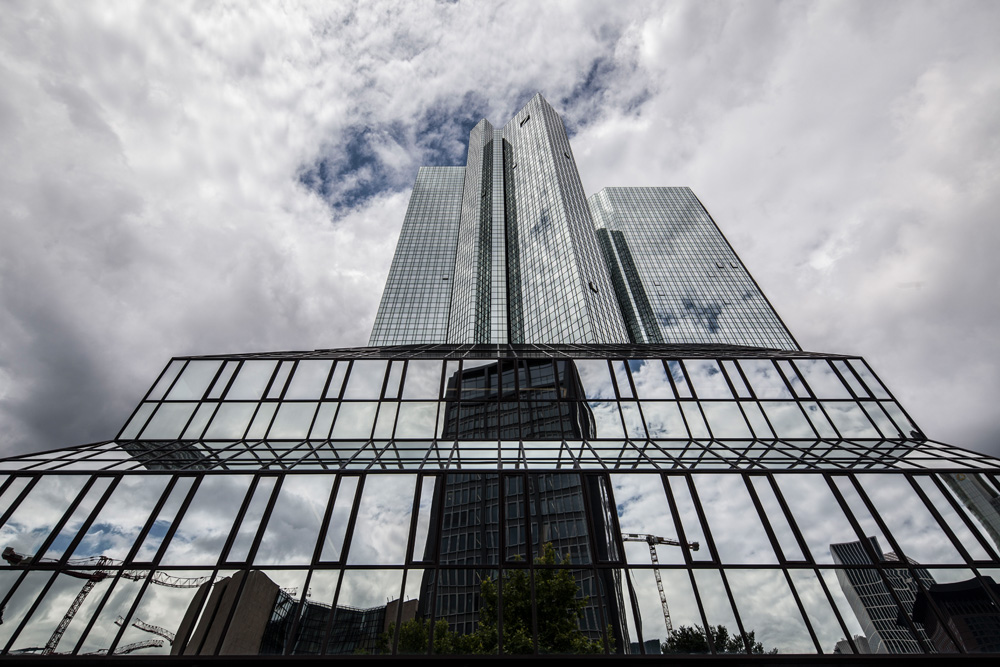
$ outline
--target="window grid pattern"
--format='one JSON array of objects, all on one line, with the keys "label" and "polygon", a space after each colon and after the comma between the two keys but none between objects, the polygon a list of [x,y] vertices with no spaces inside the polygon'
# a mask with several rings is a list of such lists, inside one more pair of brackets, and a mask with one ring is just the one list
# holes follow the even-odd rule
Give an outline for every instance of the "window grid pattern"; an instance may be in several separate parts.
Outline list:
[{"label": "window grid pattern", "polygon": [[607,270],[604,265],[582,187],[562,121],[556,113],[540,95],[536,95],[503,129],[503,137],[511,146],[512,164],[510,168],[508,226],[516,228],[508,234],[508,251],[516,254],[519,294],[510,298],[518,301],[518,329],[512,331],[511,339],[516,342],[625,343],[628,339]]},{"label": "window grid pattern", "polygon": [[[716,652],[843,653],[977,653],[990,649],[996,631],[963,636],[952,621],[970,607],[986,622],[997,612],[998,546],[937,473],[761,472],[757,474],[576,471],[339,474],[258,470],[251,473],[148,471],[144,475],[16,474],[0,480],[0,531],[6,550],[0,576],[5,613],[0,642],[7,655],[41,653],[74,595],[89,589],[52,653],[118,653],[145,640],[144,654],[314,654],[415,652],[396,628],[411,619],[444,620],[453,634],[472,634],[482,618],[484,581],[506,581],[498,595],[542,597],[541,582],[562,570],[569,573],[586,602],[574,625],[596,653],[639,655],[671,648],[652,580],[654,569],[665,582],[675,628],[726,627],[736,638],[736,647],[714,647]],[[653,565],[647,545],[621,540],[627,534],[653,534],[677,541],[656,547],[659,563]],[[995,490],[999,482],[996,469],[967,473]],[[548,544],[568,556],[550,565],[538,559]],[[545,653],[546,618],[537,618],[535,649]],[[150,627],[160,630],[171,642],[149,643]],[[397,537],[387,543],[373,521]],[[437,650],[428,642],[417,653]]]},{"label": "window grid pattern", "polygon": [[386,284],[372,331],[369,344],[374,346],[446,342],[455,268],[455,251],[459,229],[465,173],[465,167],[421,167],[417,175]]},{"label": "window grid pattern", "polygon": [[650,343],[726,343],[792,350],[800,349],[707,212],[690,189],[682,187],[613,187],[604,189],[589,199],[605,258],[616,277],[615,289],[634,341]]}]

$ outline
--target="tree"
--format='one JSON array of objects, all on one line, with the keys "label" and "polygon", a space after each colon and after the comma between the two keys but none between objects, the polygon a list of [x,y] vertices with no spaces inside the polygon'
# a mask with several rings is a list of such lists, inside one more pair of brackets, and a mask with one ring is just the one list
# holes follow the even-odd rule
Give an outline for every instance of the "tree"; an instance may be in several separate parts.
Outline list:
[{"label": "tree", "polygon": [[[662,653],[709,653],[709,645],[705,630],[700,626],[681,626],[673,630],[670,635],[661,646]],[[709,633],[712,637],[712,643],[715,653],[732,653],[747,654],[746,646],[739,634],[732,634],[723,624],[714,627],[709,626]],[[762,643],[756,641],[754,631],[749,631],[746,636],[752,654],[777,654],[777,648],[765,651]]]},{"label": "tree", "polygon": [[[475,634],[461,635],[452,631],[445,620],[436,621],[433,630],[433,653],[438,654],[496,654],[498,650],[498,611],[502,592],[503,653],[508,654],[534,654],[531,587],[528,570],[520,568],[504,570],[498,591],[498,582],[489,576],[482,580],[480,586],[479,624]],[[588,602],[588,597],[578,597],[579,589],[571,571],[567,569],[537,568],[535,572],[535,607],[538,631],[538,652],[545,653],[589,654],[603,653],[603,641],[590,639],[577,625]],[[430,624],[423,618],[409,620],[400,627],[398,649],[400,653],[427,653]],[[559,560],[552,543],[545,543],[541,556],[535,559],[536,565],[568,565],[569,556]],[[379,637],[379,651],[387,653],[396,626],[391,625],[388,632]]]}]

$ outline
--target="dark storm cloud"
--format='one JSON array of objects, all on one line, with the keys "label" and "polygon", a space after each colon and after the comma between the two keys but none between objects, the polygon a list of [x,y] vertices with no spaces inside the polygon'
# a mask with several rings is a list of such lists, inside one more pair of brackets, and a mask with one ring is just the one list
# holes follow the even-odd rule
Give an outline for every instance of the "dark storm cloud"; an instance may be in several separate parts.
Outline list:
[{"label": "dark storm cloud", "polygon": [[64,446],[113,436],[170,355],[363,345],[368,335],[417,166],[463,164],[469,130],[482,116],[500,126],[538,90],[564,115],[587,192],[613,185],[691,185],[702,199],[796,337],[807,349],[863,354],[931,437],[996,453],[998,432],[992,414],[1000,389],[996,263],[1000,86],[995,5],[973,2],[944,6],[906,3],[630,3],[611,10],[606,3],[345,3],[235,9],[203,3],[10,3],[0,28],[0,141],[5,148],[0,173],[0,447],[4,454]]}]

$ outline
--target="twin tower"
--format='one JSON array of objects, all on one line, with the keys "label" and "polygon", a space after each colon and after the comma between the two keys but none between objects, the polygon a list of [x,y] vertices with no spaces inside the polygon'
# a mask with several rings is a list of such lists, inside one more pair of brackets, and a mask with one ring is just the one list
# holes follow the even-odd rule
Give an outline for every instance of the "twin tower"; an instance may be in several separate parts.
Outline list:
[{"label": "twin tower", "polygon": [[701,203],[689,188],[665,187],[606,188],[587,199],[562,119],[538,93],[500,130],[484,119],[471,130],[466,167],[423,167],[419,170],[370,340],[369,346],[421,344],[625,343],[724,344],[791,350],[800,349]]}]

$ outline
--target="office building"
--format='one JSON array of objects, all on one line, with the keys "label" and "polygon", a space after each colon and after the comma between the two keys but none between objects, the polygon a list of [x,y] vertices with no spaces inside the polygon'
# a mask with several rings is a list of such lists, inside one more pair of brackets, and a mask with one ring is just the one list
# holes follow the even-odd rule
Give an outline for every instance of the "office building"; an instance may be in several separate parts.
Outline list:
[{"label": "office building", "polygon": [[[172,358],[114,439],[0,460],[0,649],[9,661],[19,656],[172,655],[178,663],[214,655],[349,656],[527,654],[747,654],[763,663],[791,654],[803,665],[848,652],[952,653],[949,660],[996,648],[989,638],[972,639],[969,628],[990,621],[1000,560],[993,515],[1000,461],[925,436],[863,358],[801,349],[702,205],[687,188],[608,188],[586,198],[559,114],[538,95],[499,130],[485,120],[472,129],[466,166],[420,169],[368,347]],[[962,622],[964,599],[977,606]]]}]

